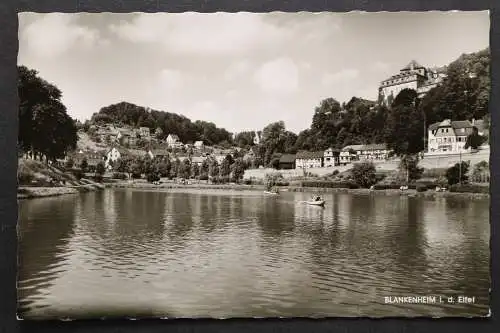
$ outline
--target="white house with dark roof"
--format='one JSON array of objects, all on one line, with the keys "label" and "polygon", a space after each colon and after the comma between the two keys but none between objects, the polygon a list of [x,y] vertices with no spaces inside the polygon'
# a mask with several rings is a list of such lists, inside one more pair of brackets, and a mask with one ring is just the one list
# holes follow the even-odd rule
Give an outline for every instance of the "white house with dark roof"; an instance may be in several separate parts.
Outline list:
[{"label": "white house with dark roof", "polygon": [[323,151],[313,152],[305,151],[301,151],[296,154],[295,159],[295,167],[296,169],[319,168],[323,167],[324,153]]},{"label": "white house with dark roof", "polygon": [[204,149],[204,145],[203,141],[199,140],[200,141],[195,141],[194,146],[194,148],[198,150],[202,150]]},{"label": "white house with dark roof", "polygon": [[340,150],[332,148],[328,148],[328,149],[324,151],[324,166],[327,167],[333,167],[340,164]]},{"label": "white house with dark roof", "polygon": [[464,148],[468,135],[472,133],[474,125],[469,120],[462,121],[451,121],[450,119],[446,119],[441,122],[431,124],[428,129],[428,145],[427,154],[454,154],[466,151]]},{"label": "white house with dark roof", "polygon": [[173,134],[169,134],[167,137],[166,141],[168,146],[171,147],[175,148],[180,147],[183,145],[178,136],[179,135]]}]

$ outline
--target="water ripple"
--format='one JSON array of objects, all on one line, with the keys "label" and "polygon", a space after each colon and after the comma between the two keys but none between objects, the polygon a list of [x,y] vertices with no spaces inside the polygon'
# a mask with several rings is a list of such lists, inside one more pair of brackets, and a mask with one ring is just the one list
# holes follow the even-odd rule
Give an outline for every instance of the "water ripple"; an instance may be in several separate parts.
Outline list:
[{"label": "water ripple", "polygon": [[[216,316],[393,316],[486,314],[488,309],[489,267],[489,203],[478,201],[457,205],[450,201],[409,200],[405,198],[325,195],[328,205],[323,209],[297,203],[309,197],[302,193],[285,193],[278,198],[269,198],[252,191],[164,192],[116,190],[74,196],[70,204],[60,204],[57,199],[41,202],[35,200],[21,203],[20,225],[19,310],[26,317],[49,317],[54,315],[79,316],[86,311],[96,315],[119,313],[125,314],[149,313],[182,317]],[[469,295],[481,300],[478,304],[461,306],[446,304],[424,305],[384,304],[383,297],[400,295]]]}]

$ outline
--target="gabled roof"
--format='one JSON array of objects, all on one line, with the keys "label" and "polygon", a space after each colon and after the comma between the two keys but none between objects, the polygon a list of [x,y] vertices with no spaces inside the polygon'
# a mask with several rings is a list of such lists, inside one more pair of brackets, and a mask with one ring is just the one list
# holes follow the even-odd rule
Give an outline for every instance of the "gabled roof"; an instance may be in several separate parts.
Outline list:
[{"label": "gabled roof", "polygon": [[439,127],[440,123],[441,122],[437,122],[435,123],[434,123],[430,125],[429,126],[428,128],[430,131],[434,131],[435,130]]},{"label": "gabled roof", "polygon": [[280,157],[279,162],[280,163],[291,163],[295,162],[296,156],[295,154],[284,154]]},{"label": "gabled roof", "polygon": [[384,143],[382,144],[370,144],[366,145],[361,149],[366,151],[375,150],[385,150],[387,149],[387,145]]},{"label": "gabled roof", "polygon": [[169,154],[170,153],[166,150],[162,149],[155,149],[151,150],[151,151],[154,156],[165,156]]},{"label": "gabled roof", "polygon": [[207,159],[207,157],[201,156],[193,156],[191,159],[192,162],[197,163],[201,163]]},{"label": "gabled roof", "polygon": [[463,121],[453,121],[451,122],[451,126],[453,129],[466,128],[472,128],[472,126],[473,126],[471,122],[467,120]]},{"label": "gabled roof", "polygon": [[416,61],[415,60],[411,60],[410,63],[403,68],[402,67],[401,71],[405,71],[410,70],[423,68],[425,68]]},{"label": "gabled roof", "polygon": [[356,150],[360,150],[362,149],[364,145],[349,145],[342,148],[342,151],[348,151],[352,149],[353,150],[358,151]]},{"label": "gabled roof", "polygon": [[303,152],[298,152],[296,155],[296,159],[312,159],[323,158],[324,156],[324,152],[322,151],[313,152],[305,151],[301,151]]}]

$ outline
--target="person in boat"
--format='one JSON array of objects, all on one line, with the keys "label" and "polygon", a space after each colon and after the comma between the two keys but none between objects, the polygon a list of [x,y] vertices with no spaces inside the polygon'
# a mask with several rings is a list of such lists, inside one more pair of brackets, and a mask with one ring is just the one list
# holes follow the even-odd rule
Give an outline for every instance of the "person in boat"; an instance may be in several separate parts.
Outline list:
[{"label": "person in boat", "polygon": [[314,198],[313,196],[313,201],[321,201],[321,197],[319,196],[315,196]]}]

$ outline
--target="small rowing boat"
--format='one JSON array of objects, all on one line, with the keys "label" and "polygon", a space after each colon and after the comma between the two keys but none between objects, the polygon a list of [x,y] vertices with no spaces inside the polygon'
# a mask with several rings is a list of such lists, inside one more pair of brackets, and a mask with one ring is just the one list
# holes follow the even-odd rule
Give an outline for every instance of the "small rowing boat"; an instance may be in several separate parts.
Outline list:
[{"label": "small rowing boat", "polygon": [[325,201],[323,200],[311,200],[309,201],[305,201],[306,204],[315,206],[319,206],[323,207],[325,205]]},{"label": "small rowing boat", "polygon": [[264,191],[264,194],[271,195],[279,195],[279,193],[278,192],[268,191]]}]

